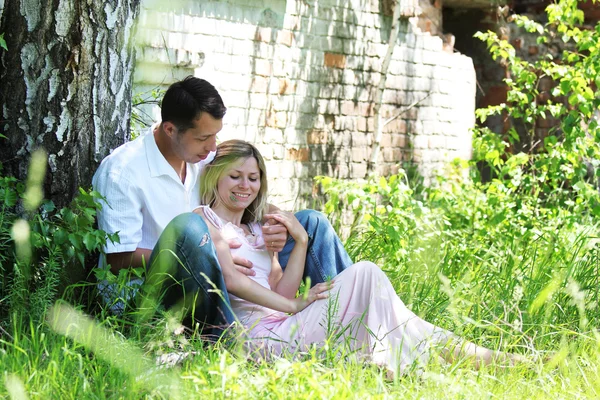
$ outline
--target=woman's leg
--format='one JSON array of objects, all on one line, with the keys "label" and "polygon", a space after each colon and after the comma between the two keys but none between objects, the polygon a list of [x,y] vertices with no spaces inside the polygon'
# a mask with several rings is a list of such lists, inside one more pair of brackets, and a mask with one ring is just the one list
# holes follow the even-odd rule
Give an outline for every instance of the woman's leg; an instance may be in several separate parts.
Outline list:
[{"label": "woman's leg", "polygon": [[[296,213],[295,215],[307,232],[309,238],[304,277],[310,277],[311,281],[311,285],[322,282],[332,278],[347,268],[352,265],[352,261],[348,255],[341,241],[324,214],[313,210],[303,210]],[[279,261],[284,269],[287,264],[290,253],[294,245],[294,241],[291,237],[287,243],[282,252],[279,253]]]},{"label": "woman's leg", "polygon": [[148,266],[148,272],[140,300],[140,311],[148,317],[154,313],[158,304],[162,304],[165,308],[181,311],[187,326],[193,321],[201,323],[205,328],[202,333],[220,335],[223,329],[231,324],[234,319],[224,281],[212,240],[205,222],[200,216],[194,213],[186,213],[176,217],[166,227],[152,253]]},{"label": "woman's leg", "polygon": [[461,339],[457,339],[448,343],[446,347],[441,354],[445,361],[451,363],[463,359],[467,359],[473,366],[477,370],[484,366],[493,364],[504,365],[513,365],[519,363],[527,362],[528,358],[519,354],[510,353],[492,350]]},{"label": "woman's leg", "polygon": [[456,357],[468,358],[477,367],[495,362],[515,362],[520,356],[489,350],[458,338],[453,333],[438,327],[420,318],[407,308],[398,296],[386,275],[378,266],[369,262],[360,262],[341,272],[335,279],[334,286],[326,300],[319,300],[300,312],[284,320],[277,322],[260,324],[251,332],[254,338],[270,338],[269,346],[276,352],[303,350],[312,343],[321,343],[325,341],[338,344],[342,353],[352,354],[369,360],[375,364],[387,367],[391,374],[402,373],[413,364],[425,365],[432,356],[439,354],[449,362]]}]

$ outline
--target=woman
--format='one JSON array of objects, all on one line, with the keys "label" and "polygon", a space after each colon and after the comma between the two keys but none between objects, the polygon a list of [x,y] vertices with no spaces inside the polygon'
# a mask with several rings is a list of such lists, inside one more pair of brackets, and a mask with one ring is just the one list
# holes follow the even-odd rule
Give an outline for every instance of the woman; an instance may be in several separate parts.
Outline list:
[{"label": "woman", "polygon": [[[403,372],[413,363],[426,364],[436,346],[443,358],[449,361],[456,357],[470,357],[476,367],[495,361],[510,362],[518,360],[519,356],[490,350],[460,339],[451,333],[422,320],[409,310],[398,297],[386,275],[374,263],[362,262],[355,264],[339,274],[333,282],[317,284],[310,289],[307,296],[296,298],[296,294],[301,283],[307,246],[307,234],[293,214],[279,211],[266,214],[267,181],[265,164],[257,149],[249,143],[238,140],[230,140],[219,145],[215,159],[204,169],[201,179],[201,200],[204,205],[194,210],[206,220],[221,265],[232,265],[231,251],[252,261],[257,274],[251,278],[260,285],[232,281],[232,276],[224,276],[229,291],[233,311],[247,329],[249,336],[265,346],[270,353],[278,354],[305,350],[309,344],[323,342],[333,336],[338,343],[347,343],[353,354],[387,368],[390,373]],[[271,218],[285,225],[295,244],[284,272],[279,264],[277,255],[267,251],[262,237],[260,221]],[[231,239],[242,243],[239,248],[231,250],[228,243]]]}]

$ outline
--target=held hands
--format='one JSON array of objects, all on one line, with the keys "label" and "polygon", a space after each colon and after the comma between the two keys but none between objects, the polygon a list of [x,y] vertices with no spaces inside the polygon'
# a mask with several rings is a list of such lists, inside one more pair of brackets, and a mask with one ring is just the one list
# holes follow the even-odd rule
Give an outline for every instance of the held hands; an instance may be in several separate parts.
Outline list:
[{"label": "held hands", "polygon": [[301,311],[309,305],[313,303],[314,301],[328,298],[328,291],[332,289],[334,285],[334,281],[332,279],[331,281],[317,284],[313,287],[306,293],[295,299],[293,301],[296,310],[292,313],[297,313]]},{"label": "held hands", "polygon": [[304,228],[292,213],[278,210],[278,211],[270,213],[265,215],[266,223],[262,226],[263,234],[267,249],[271,251],[278,252],[282,250],[287,240],[287,234],[289,233],[296,243],[302,244],[306,244],[308,240],[308,236]]}]

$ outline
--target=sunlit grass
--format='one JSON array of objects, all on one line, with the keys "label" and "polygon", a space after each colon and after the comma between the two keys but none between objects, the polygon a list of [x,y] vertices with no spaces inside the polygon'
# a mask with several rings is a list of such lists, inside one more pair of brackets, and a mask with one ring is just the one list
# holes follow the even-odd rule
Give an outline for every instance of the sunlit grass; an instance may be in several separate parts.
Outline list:
[{"label": "sunlit grass", "polygon": [[[84,285],[72,286],[63,299],[47,312],[44,323],[26,313],[13,313],[9,325],[0,325],[0,396],[15,399],[153,398],[320,399],[404,398],[409,399],[553,399],[600,398],[600,336],[596,330],[600,318],[598,295],[600,289],[598,224],[591,216],[562,216],[536,220],[507,219],[499,224],[490,223],[484,215],[460,219],[476,206],[489,211],[466,193],[464,203],[418,203],[412,196],[396,197],[393,210],[384,214],[381,231],[365,232],[348,244],[356,259],[377,260],[408,307],[427,320],[476,343],[496,350],[520,353],[531,360],[513,367],[493,365],[475,371],[467,360],[458,360],[451,364],[434,363],[388,380],[385,369],[355,359],[342,347],[315,347],[302,355],[258,359],[239,340],[208,343],[192,333],[181,334],[179,321],[172,315],[140,319],[136,309],[122,317],[115,317],[106,309],[91,307],[74,294],[91,290]],[[156,360],[180,361],[160,364]],[[82,310],[95,310],[91,317]]]},{"label": "sunlit grass", "polygon": [[[360,362],[341,360],[335,349],[317,349],[302,356],[256,360],[240,347],[222,343],[208,345],[194,336],[181,340],[166,320],[157,320],[142,326],[113,317],[100,317],[96,322],[70,309],[56,309],[64,327],[53,332],[48,326],[32,326],[26,316],[14,316],[11,337],[4,333],[0,340],[0,362],[4,376],[0,385],[0,396],[39,398],[212,398],[266,399],[445,398],[451,399],[512,398],[597,398],[600,394],[599,372],[600,358],[595,298],[596,266],[593,239],[581,233],[549,253],[547,239],[511,239],[483,252],[474,247],[470,250],[445,248],[440,255],[418,251],[411,256],[412,264],[419,267],[385,265],[398,291],[414,309],[436,324],[449,328],[473,341],[496,349],[521,353],[532,358],[532,362],[508,368],[494,365],[476,371],[463,360],[450,365],[432,363],[421,374],[411,373],[389,381],[381,368]],[[153,360],[162,354],[171,352],[191,354],[175,367],[157,368]],[[81,324],[79,337],[64,326]],[[569,289],[563,284],[569,277],[580,283]],[[452,273],[458,259],[465,266]],[[96,331],[82,339],[87,328]],[[560,276],[560,284],[553,283],[556,276]],[[586,313],[583,325],[580,312]],[[419,246],[428,246],[420,240]]]}]

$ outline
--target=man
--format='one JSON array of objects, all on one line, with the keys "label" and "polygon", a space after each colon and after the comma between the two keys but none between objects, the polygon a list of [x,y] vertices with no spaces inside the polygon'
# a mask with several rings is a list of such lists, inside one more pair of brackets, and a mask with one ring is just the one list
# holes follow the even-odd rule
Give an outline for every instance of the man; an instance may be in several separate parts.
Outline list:
[{"label": "man", "polygon": [[[153,308],[144,300],[160,297],[163,305],[168,308],[178,307],[186,314],[194,313],[187,322],[196,321],[218,327],[226,326],[234,321],[220,267],[205,223],[198,215],[190,212],[200,204],[199,177],[202,169],[215,155],[217,135],[222,128],[226,108],[217,90],[205,80],[190,76],[171,85],[165,94],[161,104],[161,122],[153,126],[147,134],[121,146],[104,159],[93,178],[93,187],[107,199],[98,215],[99,228],[109,233],[119,232],[120,243],[109,243],[106,247],[106,262],[115,273],[124,268],[146,266],[148,275],[143,295],[142,308]],[[310,235],[305,274],[315,284],[335,275],[350,265],[351,261],[331,226],[323,215],[311,210],[305,210],[295,214]],[[284,226],[267,220],[262,229],[268,250],[280,252],[280,264],[285,267],[293,245]],[[251,262],[238,257],[233,259],[241,280],[253,274]],[[230,243],[232,248],[238,247],[240,243]]]}]

